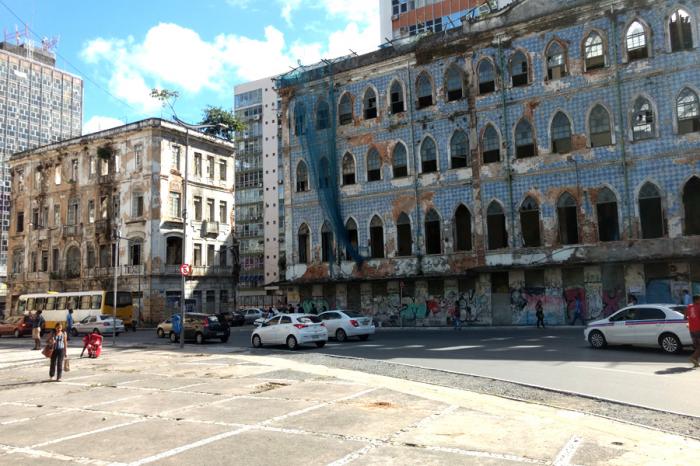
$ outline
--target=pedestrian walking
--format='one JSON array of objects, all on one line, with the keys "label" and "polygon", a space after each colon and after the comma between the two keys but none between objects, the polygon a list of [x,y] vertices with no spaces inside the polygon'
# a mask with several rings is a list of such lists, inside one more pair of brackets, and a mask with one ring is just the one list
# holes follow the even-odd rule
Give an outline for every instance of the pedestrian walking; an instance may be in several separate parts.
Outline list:
[{"label": "pedestrian walking", "polygon": [[70,337],[73,326],[73,311],[72,307],[69,307],[68,312],[66,318],[66,329],[67,339],[70,340]]},{"label": "pedestrian walking", "polygon": [[66,334],[63,330],[62,325],[60,322],[56,324],[51,336],[47,339],[47,345],[52,346],[53,350],[50,360],[50,370],[49,374],[51,380],[56,374],[56,382],[60,381],[64,369],[64,365],[67,361],[67,349],[68,343]]},{"label": "pedestrian walking", "polygon": [[45,326],[45,321],[42,315],[42,311],[40,310],[35,312],[34,317],[32,320],[32,337],[34,341],[35,345],[33,350],[39,350],[41,345],[41,334]]},{"label": "pedestrian walking", "polygon": [[579,296],[576,296],[575,301],[575,307],[573,319],[571,323],[571,325],[575,325],[576,322],[580,319],[581,323],[585,325],[585,321],[583,317],[582,310],[582,304]]},{"label": "pedestrian walking", "polygon": [[294,313],[294,306],[290,303],[289,302],[287,309],[287,313],[290,314]]},{"label": "pedestrian walking", "polygon": [[537,328],[540,328],[540,324],[543,329],[545,328],[544,318],[544,315],[542,301],[538,299],[536,306],[536,308]]},{"label": "pedestrian walking", "polygon": [[686,306],[693,304],[693,299],[686,288],[683,291],[682,304]]},{"label": "pedestrian walking", "polygon": [[453,324],[454,330],[461,330],[462,322],[462,321],[460,313],[460,304],[458,299],[455,303],[455,305],[453,313]]},{"label": "pedestrian walking", "polygon": [[686,312],[686,317],[688,321],[688,326],[693,346],[694,346],[694,351],[689,358],[694,367],[700,367],[699,358],[700,360],[700,295],[693,295],[693,304],[689,305]]}]

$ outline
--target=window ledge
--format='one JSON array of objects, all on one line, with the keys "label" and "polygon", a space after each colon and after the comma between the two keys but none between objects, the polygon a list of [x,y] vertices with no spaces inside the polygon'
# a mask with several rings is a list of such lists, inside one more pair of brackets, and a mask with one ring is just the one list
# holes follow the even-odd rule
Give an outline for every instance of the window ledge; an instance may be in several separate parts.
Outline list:
[{"label": "window ledge", "polygon": [[138,223],[144,224],[146,223],[146,219],[142,217],[138,217],[140,218],[134,218],[126,221],[125,223],[128,224],[140,224]]}]

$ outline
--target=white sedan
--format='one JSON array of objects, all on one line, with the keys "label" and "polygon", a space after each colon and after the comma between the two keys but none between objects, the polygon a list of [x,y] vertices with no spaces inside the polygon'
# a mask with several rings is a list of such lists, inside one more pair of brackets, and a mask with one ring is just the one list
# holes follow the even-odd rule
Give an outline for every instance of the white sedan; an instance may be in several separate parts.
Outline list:
[{"label": "white sedan", "polygon": [[308,344],[314,344],[320,348],[326,344],[328,337],[327,329],[318,317],[313,315],[299,314],[284,314],[275,316],[261,323],[253,332],[251,338],[252,345],[256,348],[262,347],[264,345],[285,345],[292,350],[296,349],[299,345]]},{"label": "white sedan", "polygon": [[359,337],[360,340],[366,340],[375,333],[375,326],[371,318],[365,316],[357,312],[345,310],[331,310],[319,314],[319,318],[323,321],[327,328],[330,336],[334,337],[340,342],[346,341],[348,337]]},{"label": "white sedan", "polygon": [[630,345],[654,347],[659,345],[665,352],[672,353],[680,352],[684,346],[690,346],[692,343],[684,313],[686,307],[672,304],[647,304],[627,307],[618,311],[607,318],[588,323],[584,331],[584,336],[593,348],[603,348],[609,345]]},{"label": "white sedan", "polygon": [[98,316],[89,316],[78,322],[74,323],[70,333],[74,336],[78,336],[78,334],[84,334],[91,333],[94,329],[98,329],[101,334],[112,334],[116,329],[116,336],[125,331],[124,322],[120,319],[116,319],[116,325],[114,325],[114,320],[112,316],[108,315],[100,315]]}]

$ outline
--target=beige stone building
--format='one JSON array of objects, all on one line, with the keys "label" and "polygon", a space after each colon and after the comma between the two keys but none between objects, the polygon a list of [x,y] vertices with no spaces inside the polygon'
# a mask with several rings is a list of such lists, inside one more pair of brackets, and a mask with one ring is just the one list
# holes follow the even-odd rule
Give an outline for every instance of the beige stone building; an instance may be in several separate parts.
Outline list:
[{"label": "beige stone building", "polygon": [[[135,303],[140,303],[144,320],[155,321],[177,309],[181,294],[181,279],[179,267],[182,262],[183,232],[183,205],[187,212],[186,261],[194,267],[186,285],[185,299],[191,299],[198,310],[216,312],[232,305],[235,295],[233,272],[234,146],[226,141],[191,131],[188,136],[182,127],[162,119],[148,119],[120,127],[75,138],[15,154],[10,161],[12,173],[12,208],[9,245],[8,275],[12,305],[20,294],[33,292],[112,289],[117,257],[118,289],[132,291]],[[188,144],[188,183],[185,207],[183,194],[187,140]]]}]

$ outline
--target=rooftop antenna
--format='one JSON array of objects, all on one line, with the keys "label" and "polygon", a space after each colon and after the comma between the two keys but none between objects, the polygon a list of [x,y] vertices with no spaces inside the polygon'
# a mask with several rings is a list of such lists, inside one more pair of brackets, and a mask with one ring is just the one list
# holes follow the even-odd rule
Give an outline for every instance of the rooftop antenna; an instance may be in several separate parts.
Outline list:
[{"label": "rooftop antenna", "polygon": [[348,50],[355,56],[358,56],[358,54],[354,51],[351,49]]}]

